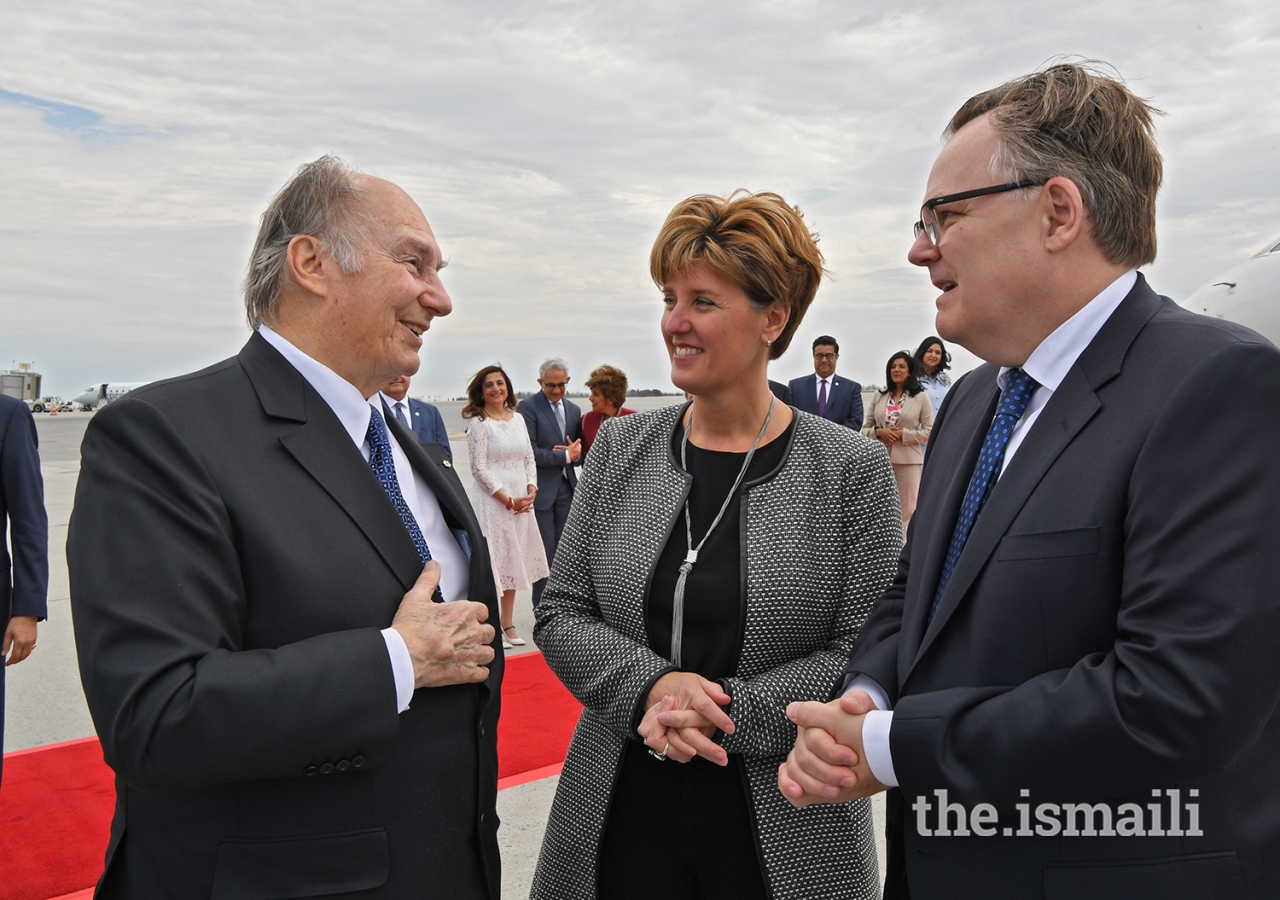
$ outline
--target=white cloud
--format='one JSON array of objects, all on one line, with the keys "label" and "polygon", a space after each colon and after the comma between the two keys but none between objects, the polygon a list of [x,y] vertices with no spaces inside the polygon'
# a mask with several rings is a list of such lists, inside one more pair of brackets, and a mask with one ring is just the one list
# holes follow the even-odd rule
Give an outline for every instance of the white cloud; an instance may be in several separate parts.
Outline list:
[{"label": "white cloud", "polygon": [[[432,329],[415,393],[457,393],[469,372],[499,357],[526,387],[540,358],[554,352],[572,360],[579,380],[598,362],[618,363],[637,387],[666,385],[656,294],[647,276],[648,248],[668,208],[691,192],[772,189],[800,204],[819,233],[831,272],[796,344],[826,330],[842,340],[842,369],[862,379],[882,380],[883,359],[932,330],[931,287],[904,259],[925,179],[947,117],[967,96],[1065,53],[1106,59],[1167,113],[1159,127],[1168,173],[1160,207],[1161,257],[1148,274],[1158,288],[1178,299],[1280,233],[1280,109],[1273,89],[1280,50],[1280,16],[1272,4],[1085,3],[867,4],[804,2],[648,3],[251,3],[214,1],[203,5],[53,1],[0,12],[0,132],[7,136],[0,168],[0,364],[34,357],[50,389],[65,393],[97,379],[144,379],[176,374],[234,353],[246,335],[237,289],[260,210],[298,163],[330,151],[405,186],[424,208],[452,262],[445,274],[457,311]],[[806,355],[795,352],[774,366],[777,376],[802,374]],[[40,101],[85,110],[64,115]]]}]

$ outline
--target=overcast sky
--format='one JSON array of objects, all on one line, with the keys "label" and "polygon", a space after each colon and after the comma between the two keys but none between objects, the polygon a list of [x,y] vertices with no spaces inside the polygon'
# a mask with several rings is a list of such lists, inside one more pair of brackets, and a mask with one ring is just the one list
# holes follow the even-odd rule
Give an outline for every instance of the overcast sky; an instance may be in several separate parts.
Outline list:
[{"label": "overcast sky", "polygon": [[1074,2],[1046,4],[1016,0],[965,3],[667,2],[266,3],[213,0],[204,3],[49,1],[0,8],[0,368],[33,360],[48,392],[68,396],[94,381],[150,380],[188,372],[235,353],[248,336],[239,289],[259,213],[297,164],[329,151],[405,187],[422,206],[451,262],[443,277],[456,306],[428,335],[414,395],[456,395],[479,366],[501,360],[520,388],[531,388],[541,357],[566,356],[577,384],[600,362],[620,365],[636,387],[671,387],[658,328],[660,296],[647,277],[647,252],[668,209],[689,193],[773,189],[800,206],[820,239],[830,272],[788,355],[773,365],[774,378],[811,372],[806,345],[820,332],[839,337],[841,373],[881,383],[885,358],[932,332],[934,289],[904,258],[942,127],[968,96],[1066,53],[1105,60],[1167,114],[1158,123],[1167,176],[1159,207],[1160,255],[1147,277],[1176,301],[1280,235],[1280,14],[1275,3]]}]

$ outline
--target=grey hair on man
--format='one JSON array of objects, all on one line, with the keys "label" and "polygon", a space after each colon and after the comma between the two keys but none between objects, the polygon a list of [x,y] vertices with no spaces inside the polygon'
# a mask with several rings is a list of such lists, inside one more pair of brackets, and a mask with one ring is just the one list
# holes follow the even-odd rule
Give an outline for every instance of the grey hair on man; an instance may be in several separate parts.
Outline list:
[{"label": "grey hair on man", "polygon": [[970,98],[955,114],[943,135],[947,140],[969,122],[988,113],[997,134],[997,152],[992,161],[992,176],[1012,181],[1027,180],[1040,184],[1055,176],[1066,176],[1079,188],[1094,227],[1093,237],[1113,263],[1136,267],[1152,262],[1156,255],[1156,196],[1163,178],[1162,158],[1156,143],[1153,118],[1159,111],[1129,91],[1122,81],[1104,71],[1103,64],[1063,62],[1008,82]]},{"label": "grey hair on man", "polygon": [[551,357],[546,359],[540,364],[538,378],[543,379],[548,371],[555,370],[563,371],[567,376],[569,373],[569,364],[564,359],[557,357]]},{"label": "grey hair on man", "polygon": [[290,278],[286,261],[289,244],[300,235],[313,236],[346,274],[362,272],[364,264],[364,250],[369,242],[371,225],[357,178],[359,174],[337,156],[326,155],[301,166],[274,197],[262,216],[243,286],[248,324],[254,329],[274,321],[278,297]]}]

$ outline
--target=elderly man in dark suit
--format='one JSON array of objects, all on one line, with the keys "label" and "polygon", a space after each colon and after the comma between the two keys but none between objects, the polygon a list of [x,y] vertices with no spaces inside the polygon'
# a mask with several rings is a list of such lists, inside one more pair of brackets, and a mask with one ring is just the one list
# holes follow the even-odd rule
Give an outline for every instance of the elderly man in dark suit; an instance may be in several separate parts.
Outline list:
[{"label": "elderly man in dark suit", "polygon": [[839,355],[839,346],[835,338],[828,335],[820,335],[812,344],[814,374],[791,380],[789,386],[793,405],[799,409],[859,431],[863,425],[863,403],[861,393],[862,385],[854,380],[835,376]]},{"label": "elderly man in dark suit", "polygon": [[106,760],[115,771],[118,801],[98,897],[241,897],[499,898],[495,735],[503,661],[496,644],[497,600],[486,548],[462,486],[439,446],[423,444],[388,412],[377,394],[393,377],[417,371],[423,332],[452,305],[439,276],[441,250],[421,210],[403,190],[325,157],[300,168],[264,213],[244,291],[253,334],[239,355],[196,373],[133,391],[94,416],[83,441],[82,467],[68,538],[71,595],[82,680]]},{"label": "elderly man in dark suit", "polygon": [[[1273,560],[1280,541],[1280,470],[1272,455],[1280,440],[1280,351],[1248,329],[1194,315],[1155,293],[1135,270],[1155,257],[1155,201],[1163,169],[1148,105],[1103,71],[1060,63],[974,97],[957,111],[931,174],[910,261],[926,268],[939,290],[937,331],[988,361],[954,387],[930,438],[917,509],[894,586],[878,601],[853,650],[840,700],[789,709],[800,728],[795,749],[778,774],[781,791],[796,804],[864,795],[890,787],[887,898],[1258,898],[1280,896],[1280,603]],[[1249,373],[1224,392],[1226,373]]]},{"label": "elderly man in dark suit", "polygon": [[[548,563],[552,561],[567,519],[577,481],[575,468],[581,464],[581,411],[577,405],[565,398],[569,378],[567,361],[550,357],[540,365],[538,382],[541,390],[520,403],[517,410],[525,419],[536,462],[538,483],[534,508]],[[533,604],[537,606],[547,579],[542,579],[533,584]]]},{"label": "elderly man in dark suit", "polygon": [[382,392],[384,401],[396,419],[414,432],[421,443],[440,443],[447,458],[452,462],[452,456],[449,437],[439,410],[434,404],[406,396],[411,382],[409,376],[399,376],[390,382]]},{"label": "elderly man in dark suit", "polygon": [[38,436],[31,411],[23,402],[8,396],[0,396],[0,531],[7,526],[8,543],[0,542],[0,562],[4,566],[0,584],[0,622],[5,622],[0,657],[0,745],[3,741],[5,678],[5,668],[24,661],[35,648],[39,621],[47,617],[48,565],[48,522],[43,500],[43,486],[38,453]]}]

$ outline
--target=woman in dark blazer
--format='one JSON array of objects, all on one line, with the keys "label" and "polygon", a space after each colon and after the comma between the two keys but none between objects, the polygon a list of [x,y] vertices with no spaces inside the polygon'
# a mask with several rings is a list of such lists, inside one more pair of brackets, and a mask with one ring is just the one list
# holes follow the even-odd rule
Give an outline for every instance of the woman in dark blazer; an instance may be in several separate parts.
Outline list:
[{"label": "woman in dark blazer", "polygon": [[822,256],[798,212],[776,195],[738,193],[729,198],[692,196],[671,212],[651,254],[651,275],[663,291],[662,333],[671,359],[673,383],[693,396],[689,403],[605,422],[591,451],[537,616],[534,636],[550,666],[584,706],[560,779],[531,893],[537,900],[745,898],[879,897],[879,883],[869,807],[865,802],[795,810],[777,788],[777,773],[796,737],[785,708],[794,700],[827,698],[872,603],[893,577],[902,540],[892,472],[884,449],[851,430],[779,403],[769,390],[765,365],[784,352],[819,285]]}]

